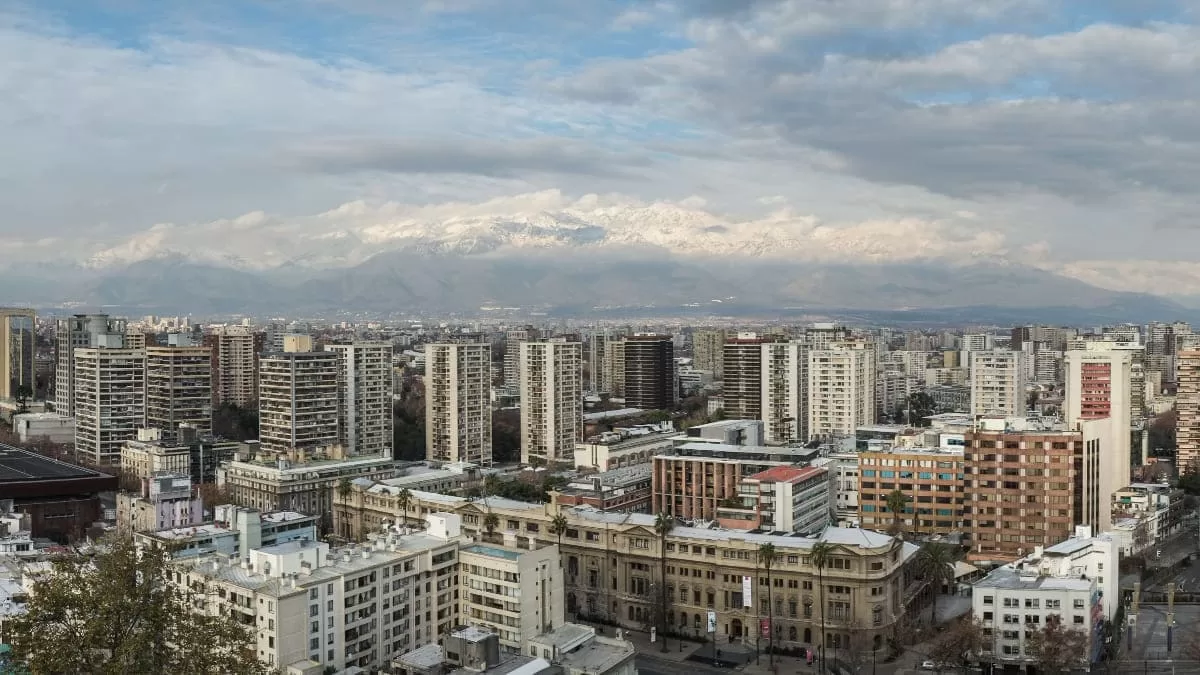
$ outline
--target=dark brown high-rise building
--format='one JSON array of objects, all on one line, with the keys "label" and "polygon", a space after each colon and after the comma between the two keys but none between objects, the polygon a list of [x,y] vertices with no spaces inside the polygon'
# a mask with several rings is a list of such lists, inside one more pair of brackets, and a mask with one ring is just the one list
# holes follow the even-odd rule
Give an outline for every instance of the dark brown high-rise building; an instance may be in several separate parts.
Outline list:
[{"label": "dark brown high-rise building", "polygon": [[624,399],[628,407],[647,409],[670,409],[674,407],[677,397],[674,361],[674,349],[671,337],[662,335],[635,335],[624,339]]},{"label": "dark brown high-rise building", "polygon": [[724,386],[723,391],[724,410],[729,419],[762,419],[762,366],[763,362],[762,349],[764,343],[777,341],[773,338],[766,338],[753,333],[742,333],[726,340],[723,349]]}]

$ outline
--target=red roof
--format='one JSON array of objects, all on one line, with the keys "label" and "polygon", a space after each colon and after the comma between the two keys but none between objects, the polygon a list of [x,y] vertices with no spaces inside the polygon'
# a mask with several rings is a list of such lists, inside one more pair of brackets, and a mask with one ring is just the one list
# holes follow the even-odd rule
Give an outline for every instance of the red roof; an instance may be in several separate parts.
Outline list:
[{"label": "red roof", "polygon": [[764,482],[795,482],[809,478],[819,474],[825,473],[826,469],[819,467],[776,466],[748,477]]}]

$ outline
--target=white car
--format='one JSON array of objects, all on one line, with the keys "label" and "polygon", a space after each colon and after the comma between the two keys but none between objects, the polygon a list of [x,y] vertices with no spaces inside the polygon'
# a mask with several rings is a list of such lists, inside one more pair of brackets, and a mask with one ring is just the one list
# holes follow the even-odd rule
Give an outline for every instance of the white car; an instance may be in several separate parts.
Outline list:
[{"label": "white car", "polygon": [[922,662],[920,668],[923,670],[927,670],[932,671],[937,669],[937,664],[932,660],[926,660]]}]

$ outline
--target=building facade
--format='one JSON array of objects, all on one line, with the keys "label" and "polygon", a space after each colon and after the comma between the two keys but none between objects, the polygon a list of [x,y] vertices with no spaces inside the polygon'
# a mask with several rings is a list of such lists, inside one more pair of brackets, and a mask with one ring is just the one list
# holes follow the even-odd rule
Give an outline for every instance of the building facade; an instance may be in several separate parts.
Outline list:
[{"label": "building facade", "polygon": [[137,438],[138,429],[145,427],[146,399],[145,350],[97,347],[75,349],[73,386],[76,440],[75,451],[95,464],[119,464],[121,448],[126,441]]},{"label": "building facade", "polygon": [[1200,399],[1200,350],[1186,350],[1178,353],[1177,364],[1177,390],[1176,403],[1177,419],[1176,428],[1177,454],[1176,463],[1180,473],[1197,471],[1200,467]]},{"label": "building facade", "polygon": [[976,416],[985,415],[1016,416],[1023,415],[1026,408],[1026,388],[1028,376],[1026,364],[1027,355],[1021,351],[995,349],[986,351],[973,351],[969,353],[969,375],[971,391],[971,415]]},{"label": "building facade", "polygon": [[[885,531],[896,522],[902,531],[924,534],[948,534],[961,531],[964,514],[964,496],[965,470],[963,449],[917,449],[894,448],[884,451],[868,451],[859,454],[858,507],[861,527]],[[893,514],[888,507],[887,498],[894,490],[899,490],[908,498],[908,505],[901,514]]]},{"label": "building facade", "polygon": [[670,336],[658,335],[634,335],[626,338],[623,345],[623,380],[625,404],[629,407],[651,410],[660,409],[669,410],[674,408],[677,398],[677,386],[675,373],[674,346]]},{"label": "building facade", "polygon": [[189,425],[202,435],[210,435],[212,431],[212,352],[207,346],[173,345],[146,347],[146,427],[161,429],[167,437],[176,436],[180,423]]},{"label": "building facade", "polygon": [[807,432],[810,439],[827,440],[842,437],[852,437],[858,427],[875,422],[875,355],[871,343],[860,341],[830,341],[808,350],[808,415]]},{"label": "building facade", "polygon": [[525,464],[548,464],[554,462],[572,463],[575,445],[582,436],[582,343],[554,339],[549,341],[523,342],[520,348],[521,374],[520,387],[521,409],[521,461]]},{"label": "building facade", "polygon": [[452,462],[469,462],[482,466],[490,466],[492,462],[492,410],[490,402],[491,382],[490,374],[491,346],[485,343],[434,343],[425,346],[426,453],[429,460]]},{"label": "building facade", "polygon": [[712,371],[714,380],[724,380],[724,363],[723,354],[727,331],[719,330],[699,330],[692,333],[693,360],[693,366],[698,370]]},{"label": "building facade", "polygon": [[783,443],[808,440],[808,354],[806,345],[800,341],[767,343],[761,344],[761,418],[763,423],[767,442]]},{"label": "building facade", "polygon": [[727,338],[723,350],[722,360],[724,369],[722,394],[726,413],[729,417],[739,419],[765,419],[763,407],[764,385],[764,343],[771,341],[754,333],[740,333],[735,336]]},{"label": "building facade", "polygon": [[219,326],[210,334],[204,336],[204,345],[212,347],[213,369],[213,385],[214,403],[236,405],[243,408],[251,408],[256,405],[259,392],[259,356],[264,350],[265,334],[253,331],[249,326]]},{"label": "building facade", "polygon": [[296,351],[264,354],[260,361],[259,402],[259,440],[263,450],[278,452],[285,452],[294,448],[315,448],[337,444],[339,433],[339,355],[333,352]]},{"label": "building facade", "polygon": [[523,653],[527,638],[554,630],[563,624],[565,599],[561,558],[558,547],[554,545],[533,549],[522,549],[483,544],[462,546],[458,553],[460,567],[459,582],[460,614],[462,624],[486,629],[498,636],[501,647],[511,652]]},{"label": "building facade", "polygon": [[[1065,352],[1066,375],[1064,405],[1064,420],[1071,429],[1080,421],[1106,419],[1112,427],[1111,434],[1113,441],[1111,464],[1113,471],[1106,488],[1109,493],[1129,483],[1131,475],[1131,421],[1135,387],[1132,378],[1134,350],[1118,348],[1120,343],[1087,342],[1088,349]],[[1139,410],[1138,423],[1142,420]]]},{"label": "building facade", "polygon": [[734,529],[757,530],[779,533],[797,533],[807,535],[817,535],[830,525],[834,511],[833,484],[829,473],[825,468],[780,466],[745,477],[741,480],[735,501],[717,507],[717,521],[724,527]]},{"label": "building facade", "polygon": [[33,309],[0,307],[0,399],[10,400],[17,399],[19,394],[28,399],[32,399],[36,390],[35,370],[36,354],[36,318]]},{"label": "building facade", "polygon": [[393,444],[393,413],[392,344],[384,342],[357,342],[349,344],[329,344],[324,349],[338,355],[338,441],[350,456],[380,456],[391,457]]},{"label": "building facade", "polygon": [[[56,363],[55,386],[55,412],[69,416],[74,416],[74,349],[81,347],[96,347],[100,335],[110,336],[124,335],[126,324],[125,319],[113,319],[104,314],[88,315],[83,314],[57,320],[55,338],[55,357]],[[112,346],[123,346],[123,339],[106,343]]]},{"label": "building facade", "polygon": [[779,466],[789,466],[808,459],[810,455],[801,449],[759,446],[736,446],[717,443],[694,442],[681,445],[668,454],[657,455],[654,459],[653,490],[654,488],[654,513],[664,512],[676,517],[690,519],[715,519],[718,514],[718,507],[728,500],[740,500],[739,486],[744,478]]}]

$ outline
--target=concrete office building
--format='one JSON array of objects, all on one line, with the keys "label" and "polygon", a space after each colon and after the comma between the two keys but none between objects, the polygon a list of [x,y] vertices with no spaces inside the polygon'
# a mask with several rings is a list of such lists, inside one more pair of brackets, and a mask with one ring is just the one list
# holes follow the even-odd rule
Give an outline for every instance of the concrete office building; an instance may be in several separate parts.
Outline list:
[{"label": "concrete office building", "polygon": [[623,349],[624,366],[623,371],[624,401],[627,407],[649,410],[672,410],[677,400],[678,390],[675,373],[674,346],[670,335],[631,335],[624,340]]},{"label": "concrete office building", "polygon": [[55,346],[56,371],[55,376],[55,412],[68,416],[74,416],[74,349],[81,347],[96,347],[100,336],[105,336],[105,344],[112,347],[124,346],[123,337],[126,326],[125,319],[112,319],[107,314],[85,315],[81,314],[63,319],[58,319],[56,323]]},{"label": "concrete office building", "polygon": [[429,460],[448,462],[468,462],[482,466],[490,466],[492,462],[492,410],[489,398],[491,390],[490,368],[491,346],[485,343],[434,343],[425,346],[426,456]]},{"label": "concrete office building", "polygon": [[[75,421],[75,452],[96,464],[117,464],[120,460],[121,449],[126,440],[136,439],[138,430],[145,426],[146,414],[145,350],[101,346],[75,349],[73,386]],[[114,336],[119,344],[122,336]]]},{"label": "concrete office building", "polygon": [[393,443],[393,415],[392,344],[383,342],[357,342],[349,344],[329,344],[324,350],[338,354],[338,441],[349,456],[391,456]]},{"label": "concrete office building", "polygon": [[976,430],[965,434],[964,462],[966,475],[963,528],[973,561],[1008,562],[1027,554],[1037,546],[1050,546],[1070,537],[1076,525],[1089,525],[1102,532],[1111,526],[1111,493],[1105,494],[1105,475],[1113,473],[1111,427],[1105,419],[1080,421],[1077,429],[1068,429],[1061,422],[1039,418],[985,418],[978,419]]},{"label": "concrete office building", "polygon": [[987,415],[1010,416],[1022,416],[1026,408],[1027,369],[1026,364],[1027,355],[1023,351],[997,350],[970,352],[969,373],[971,392],[971,414],[975,416]]},{"label": "concrete office building", "polygon": [[1132,378],[1132,367],[1135,349],[1122,348],[1121,343],[1101,342],[1087,342],[1087,349],[1067,351],[1065,356],[1066,372],[1064,407],[1064,419],[1070,429],[1083,420],[1107,420],[1111,427],[1112,451],[1114,455],[1111,462],[1112,471],[1107,474],[1104,489],[1108,495],[1129,483],[1131,476],[1131,409],[1135,390]]},{"label": "concrete office building", "polygon": [[338,385],[340,357],[336,352],[311,352],[311,339],[290,342],[285,337],[285,349],[295,350],[264,354],[260,360],[259,391],[259,440],[263,451],[283,452],[296,448],[314,448],[338,444],[339,394]]},{"label": "concrete office building", "polygon": [[740,530],[759,530],[778,533],[797,533],[805,535],[819,535],[831,522],[834,511],[834,485],[826,468],[811,467],[779,466],[744,477],[739,483],[737,496],[731,502],[717,508],[717,522],[723,527]]},{"label": "concrete office building", "polygon": [[11,400],[18,398],[19,393],[24,392],[25,398],[32,400],[36,389],[35,370],[36,343],[35,314],[33,309],[0,307],[0,399]]},{"label": "concrete office building", "polygon": [[895,490],[901,490],[910,501],[898,520],[901,532],[926,534],[948,534],[961,530],[964,512],[964,454],[962,449],[924,449],[895,447],[885,451],[869,451],[859,453],[858,508],[862,528],[888,530],[897,519],[888,508],[886,497]]},{"label": "concrete office building", "polygon": [[764,344],[775,340],[749,332],[744,332],[728,338],[723,348],[724,383],[723,388],[724,409],[729,417],[737,419],[765,419],[763,410],[764,368]]},{"label": "concrete office building", "polygon": [[678,446],[668,453],[653,457],[653,509],[654,513],[665,512],[676,517],[698,519],[712,519],[717,517],[717,508],[727,499],[739,498],[739,485],[744,478],[777,467],[806,463],[817,455],[819,451],[773,446],[751,446],[692,441]]},{"label": "concrete office building", "polygon": [[524,342],[520,346],[521,461],[526,464],[547,464],[552,462],[573,463],[575,445],[582,437],[582,343],[553,339],[548,341]]},{"label": "concrete office building", "polygon": [[259,356],[263,351],[264,334],[255,332],[248,326],[219,326],[210,334],[204,336],[204,344],[213,348],[213,380],[214,402],[218,404],[227,403],[245,408],[254,406],[258,398]]},{"label": "concrete office building", "polygon": [[875,421],[875,356],[872,344],[862,341],[821,342],[822,347],[810,349],[808,353],[808,415],[807,432],[810,439],[827,440],[842,437],[852,437],[859,426],[871,424]]},{"label": "concrete office building", "polygon": [[712,371],[714,380],[724,380],[724,346],[728,337],[727,330],[699,330],[692,333],[693,359],[693,367],[698,370]]},{"label": "concrete office building", "polygon": [[480,544],[461,547],[459,551],[460,615],[463,624],[487,630],[497,635],[502,648],[515,653],[524,653],[526,638],[557,629],[564,623],[565,599],[562,563],[558,547],[553,545],[531,550]]},{"label": "concrete office building", "polygon": [[634,427],[616,428],[611,431],[587,438],[582,442],[576,444],[574,454],[575,468],[598,472],[604,472],[619,468],[641,464],[649,464],[654,456],[672,448],[674,444],[673,438],[677,435],[671,422],[666,421],[657,425],[641,425]]},{"label": "concrete office building", "polygon": [[188,424],[201,435],[210,435],[212,430],[212,354],[210,348],[196,345],[183,334],[171,334],[169,346],[153,346],[146,348],[146,427],[161,429],[164,435],[169,438],[176,436],[180,424]]},{"label": "concrete office building", "polygon": [[761,345],[761,418],[764,423],[766,441],[774,443],[782,443],[807,440],[808,404],[807,386],[808,349],[803,342],[787,342],[765,343]]}]

